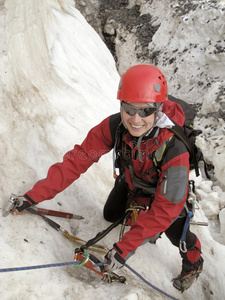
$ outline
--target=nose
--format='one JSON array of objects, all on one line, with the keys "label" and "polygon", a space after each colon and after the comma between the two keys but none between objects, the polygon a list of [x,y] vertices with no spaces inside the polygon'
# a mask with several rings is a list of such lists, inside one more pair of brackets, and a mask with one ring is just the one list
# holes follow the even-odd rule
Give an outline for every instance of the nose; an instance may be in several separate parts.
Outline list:
[{"label": "nose", "polygon": [[132,118],[133,120],[133,122],[137,123],[141,121],[142,119],[137,112]]}]

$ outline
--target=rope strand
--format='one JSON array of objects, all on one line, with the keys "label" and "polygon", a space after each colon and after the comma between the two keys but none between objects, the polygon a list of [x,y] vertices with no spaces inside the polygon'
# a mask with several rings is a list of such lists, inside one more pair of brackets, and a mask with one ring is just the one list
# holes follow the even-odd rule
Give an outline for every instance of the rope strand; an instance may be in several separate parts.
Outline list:
[{"label": "rope strand", "polygon": [[77,261],[73,261],[69,262],[57,263],[41,265],[32,266],[18,267],[10,268],[6,268],[0,269],[0,272],[5,272],[22,271],[27,270],[38,269],[54,267],[66,266],[73,265],[77,265],[80,263]]},{"label": "rope strand", "polygon": [[135,270],[125,263],[124,267],[125,266],[126,267],[133,273],[137,276],[144,282],[152,288],[156,290],[169,298],[175,300],[180,300],[168,294],[162,290],[153,285],[149,282],[137,272]]},{"label": "rope strand", "polygon": [[[0,273],[12,272],[17,271],[23,271],[27,270],[48,268],[55,267],[68,266],[73,265],[80,266],[81,261],[72,261],[70,262],[66,262],[49,264],[32,266],[17,267],[11,268],[4,268],[0,269]],[[153,285],[127,264],[123,265],[128,268],[131,272],[137,276],[144,282],[152,288],[164,295],[174,300],[178,300],[178,299],[168,294],[162,290]],[[94,268],[99,267],[105,265],[104,261],[93,265]]]}]

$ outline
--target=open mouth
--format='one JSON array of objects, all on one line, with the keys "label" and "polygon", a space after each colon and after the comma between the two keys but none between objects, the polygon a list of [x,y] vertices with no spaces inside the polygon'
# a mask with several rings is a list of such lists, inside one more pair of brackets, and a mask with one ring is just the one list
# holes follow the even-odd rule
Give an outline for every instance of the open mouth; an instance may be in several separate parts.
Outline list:
[{"label": "open mouth", "polygon": [[131,127],[135,129],[139,129],[143,127],[145,125],[135,125],[130,123]]}]

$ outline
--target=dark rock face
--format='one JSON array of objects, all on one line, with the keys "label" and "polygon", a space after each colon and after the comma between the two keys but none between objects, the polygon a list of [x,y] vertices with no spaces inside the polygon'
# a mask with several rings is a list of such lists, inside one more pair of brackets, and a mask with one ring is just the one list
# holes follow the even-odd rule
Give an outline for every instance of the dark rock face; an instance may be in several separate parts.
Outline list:
[{"label": "dark rock face", "polygon": [[126,36],[130,34],[130,33],[136,37],[136,41],[135,50],[137,59],[144,62],[149,55],[148,45],[160,25],[152,25],[152,17],[150,13],[141,14],[140,9],[141,1],[135,1],[135,3],[140,3],[129,6],[129,0],[109,1],[99,0],[94,3],[86,0],[87,1],[77,1],[75,5],[85,17],[90,24],[98,33],[104,41],[113,55],[116,62],[119,62],[118,55],[116,48],[116,40],[119,40],[122,44],[126,42]]},{"label": "dark rock face", "polygon": [[215,101],[221,105],[220,109],[224,111],[225,105],[225,90],[224,86],[225,58],[225,40],[224,15],[225,7],[218,1],[214,0],[210,1],[202,0],[160,0],[120,0],[116,1],[112,0],[77,0],[75,5],[81,12],[90,24],[96,30],[108,47],[115,59],[118,71],[121,75],[131,65],[142,63],[146,63],[155,65],[161,69],[165,74],[169,83],[170,93],[186,98],[190,102],[201,104],[209,90],[215,88]]}]

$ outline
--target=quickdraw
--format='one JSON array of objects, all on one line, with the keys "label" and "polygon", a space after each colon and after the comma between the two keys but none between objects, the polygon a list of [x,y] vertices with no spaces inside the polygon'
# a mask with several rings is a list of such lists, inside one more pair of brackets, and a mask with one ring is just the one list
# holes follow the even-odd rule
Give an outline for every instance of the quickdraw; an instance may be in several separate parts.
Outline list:
[{"label": "quickdraw", "polygon": [[[111,273],[106,273],[104,266],[106,263],[101,262],[99,259],[92,254],[88,254],[87,250],[85,248],[84,251],[77,249],[75,250],[75,254],[74,261],[77,262],[81,262],[75,265],[78,266],[83,266],[96,273],[101,276],[103,281],[108,283],[117,282],[124,283],[126,282],[126,278],[124,276],[120,276],[113,272]],[[96,268],[97,265],[100,269],[100,271],[99,272]],[[92,263],[94,262],[95,264]]]}]

